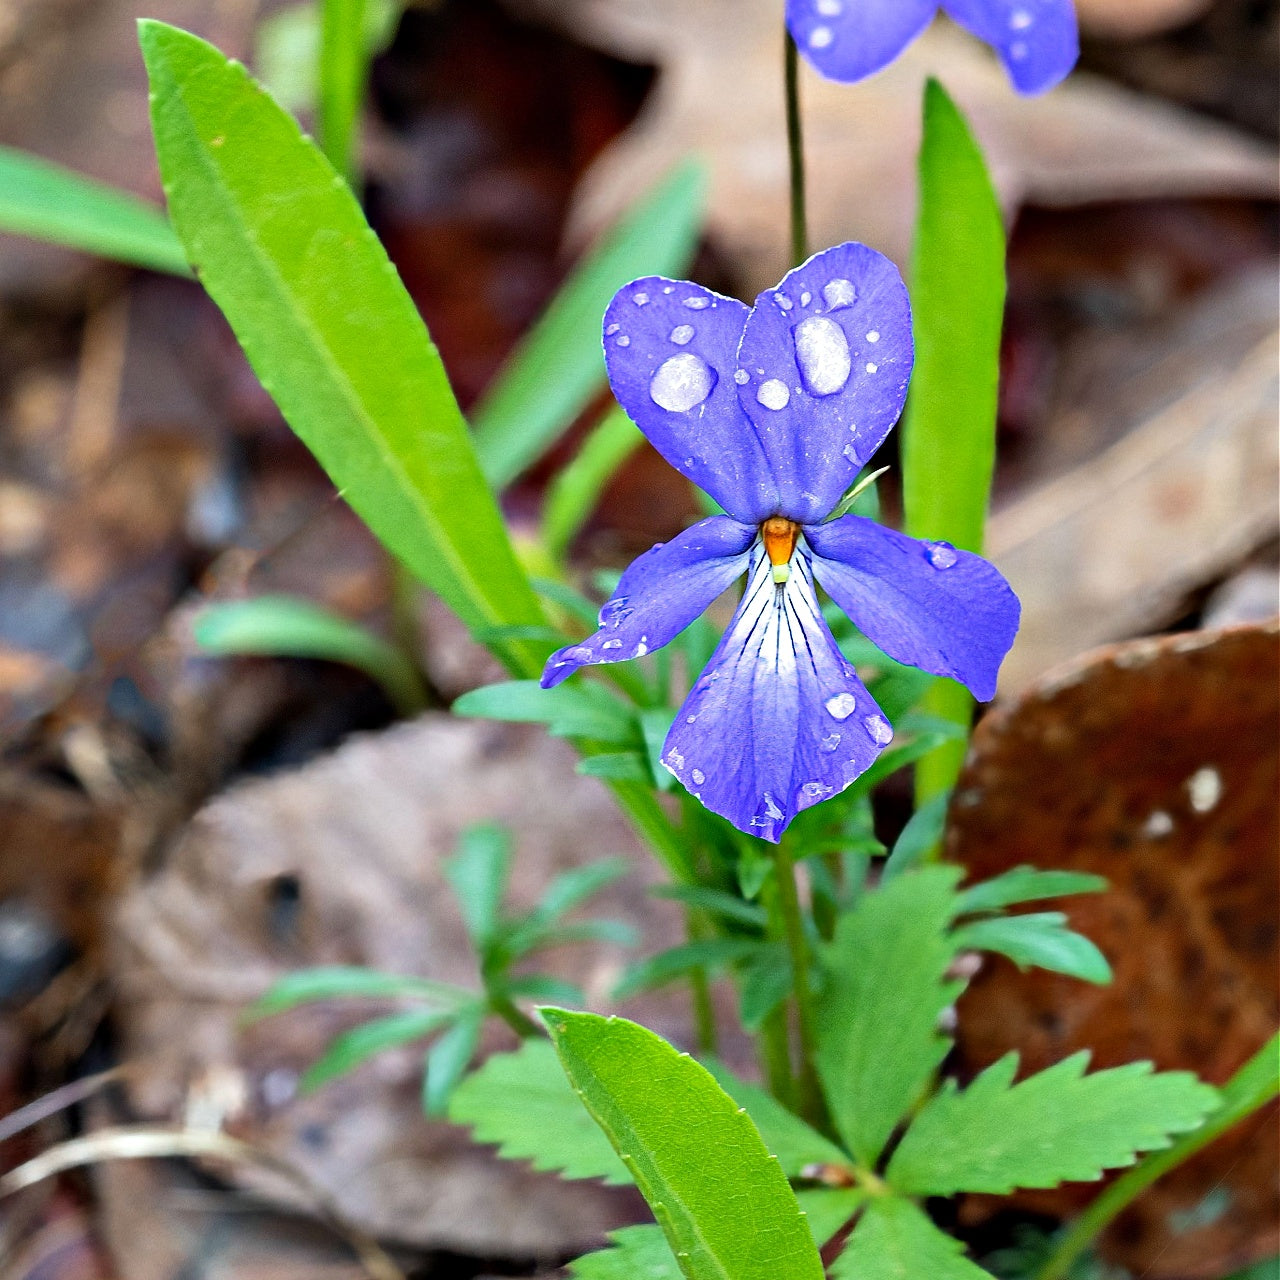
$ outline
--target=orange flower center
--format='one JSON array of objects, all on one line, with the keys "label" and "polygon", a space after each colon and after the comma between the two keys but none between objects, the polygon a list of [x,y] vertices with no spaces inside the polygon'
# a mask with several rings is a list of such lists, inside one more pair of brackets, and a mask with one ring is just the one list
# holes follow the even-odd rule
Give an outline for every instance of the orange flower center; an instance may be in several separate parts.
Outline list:
[{"label": "orange flower center", "polygon": [[768,519],[761,525],[762,538],[771,563],[776,566],[789,564],[796,545],[800,529],[799,524],[783,517],[776,516]]}]

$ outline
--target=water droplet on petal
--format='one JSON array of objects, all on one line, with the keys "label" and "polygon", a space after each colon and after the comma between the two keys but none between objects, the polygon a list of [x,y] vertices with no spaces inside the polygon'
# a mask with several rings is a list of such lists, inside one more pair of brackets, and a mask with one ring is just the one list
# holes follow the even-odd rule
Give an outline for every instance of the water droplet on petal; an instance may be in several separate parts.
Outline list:
[{"label": "water droplet on petal", "polygon": [[947,569],[953,567],[958,561],[957,553],[952,545],[944,541],[926,544],[925,556],[930,565],[936,569]]},{"label": "water droplet on petal", "polygon": [[650,396],[658,406],[671,412],[686,412],[703,403],[711,393],[717,379],[714,371],[697,355],[686,352],[668,358],[657,370],[650,384]]},{"label": "water droplet on petal", "polygon": [[692,325],[685,324],[678,326],[672,330],[669,336],[669,340],[676,345],[686,345],[694,336],[695,330]]},{"label": "water droplet on petal", "polygon": [[865,366],[865,371],[869,374],[875,374],[878,370],[878,365],[874,363],[868,362]]},{"label": "water droplet on petal", "polygon": [[650,651],[647,644],[643,638],[636,646],[633,654],[633,658],[637,658],[645,656]]},{"label": "water droplet on petal", "polygon": [[834,788],[819,781],[811,781],[804,784],[800,789],[802,795],[809,800],[815,800],[833,793]]},{"label": "water droplet on petal", "polygon": [[616,650],[622,648],[622,641],[616,638],[605,641],[601,646],[603,650]]},{"label": "water droplet on petal", "polygon": [[871,330],[866,335],[866,340],[871,343],[875,343],[879,341],[881,336],[878,330]]},{"label": "water droplet on petal", "polygon": [[598,625],[603,628],[616,628],[631,615],[633,611],[629,605],[629,596],[620,596],[609,600],[601,608],[598,615]]},{"label": "water droplet on petal", "polygon": [[663,288],[664,295],[668,295],[674,292],[674,285],[668,285]]},{"label": "water droplet on petal", "polygon": [[856,701],[853,695],[847,691],[831,696],[824,704],[827,711],[833,718],[843,721],[851,715],[856,708]]},{"label": "water droplet on petal", "polygon": [[803,320],[793,332],[797,361],[805,387],[815,396],[829,396],[842,390],[847,383],[851,370],[851,357],[847,339],[839,324],[823,315],[812,315]]},{"label": "water droplet on petal", "polygon": [[697,785],[702,785],[705,781],[705,774],[700,770],[695,768],[691,772],[691,780]]},{"label": "water droplet on petal", "polygon": [[1009,25],[1012,30],[1017,31],[1025,30],[1033,24],[1033,16],[1027,9],[1017,9],[1011,15],[1009,21]]},{"label": "water droplet on petal", "polygon": [[569,649],[564,655],[566,662],[583,663],[590,663],[595,656],[587,646],[576,646]]},{"label": "water droplet on petal", "polygon": [[833,310],[851,305],[856,301],[857,295],[856,289],[852,282],[843,278],[838,278],[832,280],[823,286],[822,292],[824,300],[829,310]]},{"label": "water droplet on petal", "polygon": [[821,750],[828,753],[834,751],[839,745],[843,736],[839,733],[832,733],[821,740],[820,744]]},{"label": "water droplet on petal", "polygon": [[818,49],[830,46],[835,38],[831,28],[825,26],[821,26],[814,29],[810,34],[808,43],[811,48]]},{"label": "water droplet on petal", "polygon": [[786,407],[790,399],[790,392],[785,383],[777,379],[769,379],[761,384],[757,391],[757,401],[762,405],[771,410],[778,411]]},{"label": "water droplet on petal", "polygon": [[617,333],[618,333],[621,327],[620,324],[615,322],[607,326],[605,330],[605,336],[612,336]]},{"label": "water droplet on petal", "polygon": [[772,299],[777,306],[785,312],[789,312],[793,307],[792,300],[779,291],[772,294]]},{"label": "water droplet on petal", "polygon": [[706,308],[711,305],[711,301],[708,297],[700,295],[696,295],[685,298],[682,304],[687,308],[695,310],[701,310]]},{"label": "water droplet on petal", "polygon": [[894,731],[887,721],[881,715],[872,715],[865,719],[864,724],[869,735],[880,746],[886,745],[893,739]]},{"label": "water droplet on petal", "polygon": [[629,346],[631,341],[630,337],[624,334],[618,336],[615,340],[616,345],[621,348],[625,348]]},{"label": "water droplet on petal", "polygon": [[739,369],[735,371],[734,378],[735,382],[739,385],[745,385],[749,380],[750,376],[747,370],[743,369]]},{"label": "water droplet on petal", "polygon": [[1029,47],[1025,41],[1016,41],[1010,47],[1009,52],[1012,59],[1019,61],[1026,59],[1029,54]]},{"label": "water droplet on petal", "polygon": [[647,304],[649,300],[649,295],[644,292],[638,292],[631,297],[634,303],[639,306],[643,306]]}]

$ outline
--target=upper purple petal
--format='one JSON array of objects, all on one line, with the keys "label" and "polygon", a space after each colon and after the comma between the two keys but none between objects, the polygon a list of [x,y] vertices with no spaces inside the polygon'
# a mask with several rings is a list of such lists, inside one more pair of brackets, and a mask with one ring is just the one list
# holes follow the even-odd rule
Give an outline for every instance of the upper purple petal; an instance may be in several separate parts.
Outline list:
[{"label": "upper purple petal", "polygon": [[827,524],[805,529],[804,535],[813,553],[814,574],[823,588],[871,641],[899,662],[963,682],[980,701],[994,698],[999,668],[1017,633],[1020,615],[1020,603],[1001,573],[984,558],[940,542],[920,541],[884,527],[869,519],[848,515]]},{"label": "upper purple petal", "polygon": [[828,514],[897,421],[903,406],[914,359],[908,295],[898,270],[889,259],[862,244],[848,243],[818,253],[788,274],[777,288],[762,293],[747,320],[738,357],[737,389],[743,409],[754,423],[778,489],[778,513],[801,523],[812,523]]},{"label": "upper purple petal", "polygon": [[732,516],[752,524],[774,513],[777,495],[762,449],[740,407],[733,378],[737,351],[748,312],[744,304],[690,283],[648,276],[623,287],[614,297],[604,316],[604,351],[609,380],[617,400],[668,462],[710,495]]},{"label": "upper purple petal", "polygon": [[697,617],[745,571],[756,530],[722,515],[700,521],[666,544],[659,544],[636,559],[622,575],[615,593],[599,612],[600,629],[581,643],[564,647],[549,657],[540,683],[547,689],[559,684],[582,666],[631,659],[665,646]]},{"label": "upper purple petal", "polygon": [[886,67],[925,29],[938,9],[937,0],[786,0],[787,23],[800,51],[825,78],[848,83],[860,80]]},{"label": "upper purple petal", "polygon": [[893,735],[887,720],[839,651],[818,609],[810,566],[803,551],[792,556],[792,574],[784,587],[773,584],[768,557],[758,543],[744,597],[718,648],[678,714],[663,746],[662,762],[701,803],[745,832],[776,843],[795,814],[843,790],[866,770]]},{"label": "upper purple petal", "polygon": [[955,21],[995,48],[1017,90],[1024,94],[1039,94],[1055,86],[1072,70],[1079,56],[1077,20],[1072,0],[943,0],[943,7]]}]

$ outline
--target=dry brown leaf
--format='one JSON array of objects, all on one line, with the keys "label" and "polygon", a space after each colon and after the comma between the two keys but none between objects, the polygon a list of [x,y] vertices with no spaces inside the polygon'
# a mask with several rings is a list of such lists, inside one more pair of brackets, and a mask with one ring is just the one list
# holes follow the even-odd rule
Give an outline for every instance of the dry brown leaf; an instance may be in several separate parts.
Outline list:
[{"label": "dry brown leaf", "polygon": [[1132,39],[1172,30],[1199,17],[1211,7],[1213,0],[1074,0],[1081,27],[1086,34],[1112,39]]},{"label": "dry brown leaf", "polygon": [[[973,121],[1007,212],[1027,203],[1062,205],[1177,195],[1275,195],[1278,183],[1273,149],[1232,130],[1081,73],[1042,99],[1020,99],[984,46],[944,23],[937,23],[886,71],[856,86],[838,85],[803,71],[811,242],[818,247],[850,239],[863,241],[905,263],[915,201],[915,163],[923,79],[937,74]],[[508,0],[519,10],[542,17],[620,57],[657,64],[660,76],[637,122],[606,151],[587,176],[579,196],[576,223],[580,238],[610,222],[675,163],[695,152],[710,168],[709,228],[743,287],[755,292],[778,280],[786,269],[787,175],[781,70],[780,6],[772,0]]]},{"label": "dry brown leaf", "polygon": [[[1095,940],[1114,966],[1114,984],[1099,988],[1040,971],[1020,975],[1003,959],[989,964],[960,1004],[960,1043],[964,1070],[970,1073],[1016,1047],[1030,1072],[1086,1047],[1101,1068],[1149,1058],[1161,1069],[1187,1068],[1221,1084],[1273,1034],[1280,1014],[1276,990],[1280,767],[1276,730],[1280,714],[1280,622],[1261,626],[1181,634],[1101,649],[1050,675],[980,723],[953,805],[947,849],[978,880],[1022,864],[1094,872],[1109,878],[1110,891],[1062,901],[1074,928]],[[1280,1248],[1277,1127],[1273,1108],[1224,1137],[1148,1191],[1103,1238],[1104,1254],[1152,1280],[1214,1280]],[[1018,1194],[1017,1203],[1062,1215],[1077,1211],[1097,1188],[1078,1187]]]}]

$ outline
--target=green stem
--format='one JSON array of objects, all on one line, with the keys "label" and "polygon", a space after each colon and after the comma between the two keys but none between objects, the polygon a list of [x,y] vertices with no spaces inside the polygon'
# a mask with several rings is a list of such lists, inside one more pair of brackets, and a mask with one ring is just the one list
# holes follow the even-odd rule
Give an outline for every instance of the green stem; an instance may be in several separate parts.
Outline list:
[{"label": "green stem", "polygon": [[805,168],[798,77],[798,56],[795,42],[788,29],[785,34],[784,54],[787,138],[789,159],[791,256],[793,265],[798,265],[809,256],[807,224]]},{"label": "green stem", "polygon": [[795,1087],[792,1071],[786,1004],[781,1004],[766,1017],[762,1023],[757,1043],[762,1073],[769,1091],[778,1101],[791,1110],[796,1108]]},{"label": "green stem", "polygon": [[[693,1005],[697,1042],[700,1055],[714,1055],[718,1054],[718,1032],[714,1007],[711,997],[709,980],[705,969],[694,969],[689,976]],[[691,942],[714,937],[715,931],[703,912],[691,909],[686,914],[686,935]]]},{"label": "green stem", "polygon": [[491,995],[489,999],[489,1007],[492,1013],[499,1017],[522,1039],[535,1038],[545,1034],[545,1030],[523,1013],[507,995]]},{"label": "green stem", "polygon": [[1279,1032],[1222,1087],[1223,1104],[1201,1127],[1164,1150],[1150,1154],[1100,1194],[1062,1236],[1050,1258],[1039,1271],[1034,1280],[1062,1280],[1092,1241],[1140,1194],[1162,1176],[1188,1159],[1230,1128],[1280,1094],[1280,1036]]}]

